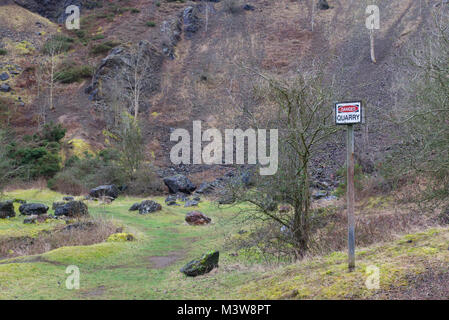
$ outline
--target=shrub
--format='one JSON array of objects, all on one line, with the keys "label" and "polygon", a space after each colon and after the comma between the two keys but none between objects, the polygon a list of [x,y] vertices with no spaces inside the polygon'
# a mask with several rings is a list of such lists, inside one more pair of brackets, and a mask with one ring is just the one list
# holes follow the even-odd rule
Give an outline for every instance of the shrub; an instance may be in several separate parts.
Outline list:
[{"label": "shrub", "polygon": [[61,150],[60,142],[65,135],[66,130],[60,124],[56,125],[51,123],[44,126],[42,130],[32,136],[24,136],[20,144],[14,141],[8,145],[8,156],[13,162],[15,167],[21,168],[16,172],[16,177],[24,179],[34,179],[40,177],[50,178],[56,174],[61,168],[61,159],[58,152]]},{"label": "shrub", "polygon": [[75,156],[68,159],[65,164],[63,170],[57,173],[54,178],[48,181],[48,187],[53,190],[65,193],[76,195],[84,193],[88,190],[101,184],[113,184],[122,185],[124,181],[123,175],[119,168],[115,164],[117,157],[116,153],[112,150],[104,150],[94,156],[86,153],[84,158],[81,159]]},{"label": "shrub", "polygon": [[145,24],[149,27],[155,27],[156,25],[157,24],[153,21],[149,21]]},{"label": "shrub", "polygon": [[130,195],[141,196],[148,195],[161,194],[164,190],[164,185],[161,179],[156,174],[154,169],[148,165],[144,165],[136,171],[130,181],[127,181],[126,193]]},{"label": "shrub", "polygon": [[53,52],[52,51],[56,53],[66,52],[71,49],[74,39],[66,36],[64,35],[54,35],[48,40],[46,42],[43,47],[43,52],[46,54],[50,54]]},{"label": "shrub", "polygon": [[0,48],[0,55],[6,55],[7,54],[7,50],[2,48]]},{"label": "shrub", "polygon": [[140,10],[136,8],[131,8],[130,12],[131,10],[131,13],[135,14],[136,13],[140,13]]},{"label": "shrub", "polygon": [[94,45],[91,49],[91,53],[95,55],[106,53],[110,51],[113,48],[118,45],[118,43],[111,41],[106,41],[106,42],[96,45]]},{"label": "shrub", "polygon": [[98,40],[103,39],[106,37],[102,34],[97,34],[93,36],[92,39],[93,40]]},{"label": "shrub", "polygon": [[85,78],[89,78],[92,76],[93,72],[92,68],[89,66],[74,66],[62,70],[57,72],[55,75],[55,79],[59,82],[64,83],[70,83],[77,82]]}]

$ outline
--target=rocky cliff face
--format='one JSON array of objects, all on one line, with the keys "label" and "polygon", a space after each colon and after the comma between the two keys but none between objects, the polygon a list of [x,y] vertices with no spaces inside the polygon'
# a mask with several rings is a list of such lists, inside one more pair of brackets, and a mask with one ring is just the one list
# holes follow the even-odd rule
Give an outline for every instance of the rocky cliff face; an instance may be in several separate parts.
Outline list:
[{"label": "rocky cliff face", "polygon": [[82,10],[85,3],[89,4],[89,1],[83,0],[13,0],[16,4],[25,8],[42,16],[60,24],[64,23],[66,16],[65,9],[71,5],[76,5]]}]

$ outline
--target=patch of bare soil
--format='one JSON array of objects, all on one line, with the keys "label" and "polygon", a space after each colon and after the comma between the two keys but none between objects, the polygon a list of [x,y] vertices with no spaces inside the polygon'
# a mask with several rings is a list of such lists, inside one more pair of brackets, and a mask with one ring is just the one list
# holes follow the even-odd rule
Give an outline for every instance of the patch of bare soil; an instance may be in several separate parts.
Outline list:
[{"label": "patch of bare soil", "polygon": [[105,294],[106,290],[105,286],[101,285],[93,289],[82,293],[83,296],[88,297],[97,297],[101,296]]},{"label": "patch of bare soil", "polygon": [[149,257],[150,267],[151,268],[157,269],[161,269],[169,266],[184,258],[185,254],[184,252],[179,251],[175,251],[166,256],[153,256]]},{"label": "patch of bare soil", "polygon": [[407,279],[408,285],[403,287],[395,288],[380,293],[378,298],[382,299],[399,300],[445,300],[449,299],[449,273],[447,269],[444,270],[432,268],[428,268],[426,272],[416,275],[410,275],[406,277]]}]

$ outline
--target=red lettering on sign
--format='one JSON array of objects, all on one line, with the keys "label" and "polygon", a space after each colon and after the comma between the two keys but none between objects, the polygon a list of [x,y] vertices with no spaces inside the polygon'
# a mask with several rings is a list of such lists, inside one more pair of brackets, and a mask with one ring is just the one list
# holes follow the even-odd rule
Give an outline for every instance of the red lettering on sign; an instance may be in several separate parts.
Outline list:
[{"label": "red lettering on sign", "polygon": [[346,106],[342,106],[338,107],[338,111],[339,113],[356,112],[359,110],[359,107],[354,105],[348,105]]}]

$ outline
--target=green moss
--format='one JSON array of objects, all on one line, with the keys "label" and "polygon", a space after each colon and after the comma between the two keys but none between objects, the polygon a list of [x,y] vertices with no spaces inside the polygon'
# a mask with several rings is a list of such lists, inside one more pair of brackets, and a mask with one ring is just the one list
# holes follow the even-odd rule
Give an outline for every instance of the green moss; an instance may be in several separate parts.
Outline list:
[{"label": "green moss", "polygon": [[109,242],[119,242],[134,241],[135,239],[135,238],[132,234],[128,233],[115,233],[117,234],[113,234],[106,240]]},{"label": "green moss", "polygon": [[16,44],[16,46],[15,46],[19,53],[19,54],[26,55],[30,54],[35,51],[35,49],[29,41],[24,40]]}]

